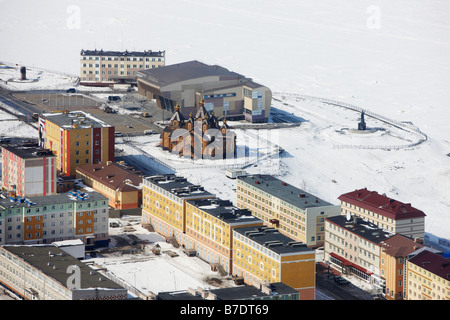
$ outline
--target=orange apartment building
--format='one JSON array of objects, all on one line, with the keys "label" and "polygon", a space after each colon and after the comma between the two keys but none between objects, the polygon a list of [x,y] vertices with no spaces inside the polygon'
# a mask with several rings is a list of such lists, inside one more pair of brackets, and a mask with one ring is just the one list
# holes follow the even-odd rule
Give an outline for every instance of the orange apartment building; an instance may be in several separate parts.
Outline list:
[{"label": "orange apartment building", "polygon": [[37,145],[32,144],[28,145],[5,145],[1,146],[2,156],[2,189],[14,196],[26,197],[27,196],[39,196],[52,195],[57,193],[57,181],[56,156],[49,150],[41,148]]},{"label": "orange apartment building", "polygon": [[105,196],[109,199],[109,206],[115,209],[133,209],[141,207],[142,197],[142,181],[143,177],[140,171],[136,171],[131,167],[126,165],[122,162],[119,163],[107,162],[98,164],[79,166],[76,169],[76,177],[83,180],[83,183]]},{"label": "orange apartment building", "polygon": [[424,246],[416,242],[411,239],[399,234],[396,234],[391,237],[381,242],[380,243],[381,252],[380,253],[380,276],[385,279],[384,297],[388,300],[403,300],[405,296],[405,292],[406,288],[405,283],[405,275],[406,263],[409,255],[415,251],[423,247]]},{"label": "orange apartment building", "polygon": [[255,227],[237,228],[233,230],[233,274],[244,279],[245,283],[259,287],[259,286],[272,283],[282,282],[298,291],[300,295],[300,300],[315,300],[315,250],[308,248],[306,244],[296,241],[280,233],[278,229],[273,228],[266,226],[257,226]]},{"label": "orange apartment building", "polygon": [[56,163],[57,169],[67,176],[75,176],[77,166],[82,165],[96,164],[109,161],[115,161],[115,155],[114,151],[115,143],[115,128],[94,117],[82,111],[72,111],[74,112],[50,113],[40,115],[39,122],[39,145],[44,148],[51,149],[56,156]]}]

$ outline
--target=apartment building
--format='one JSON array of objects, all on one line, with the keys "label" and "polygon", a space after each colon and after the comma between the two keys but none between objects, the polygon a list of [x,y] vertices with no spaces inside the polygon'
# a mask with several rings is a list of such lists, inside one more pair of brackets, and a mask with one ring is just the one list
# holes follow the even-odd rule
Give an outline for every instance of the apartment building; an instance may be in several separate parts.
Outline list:
[{"label": "apartment building", "polygon": [[114,51],[92,50],[81,50],[80,55],[80,85],[108,86],[117,83],[127,83],[136,84],[137,72],[147,69],[159,68],[165,65],[165,51],[153,51],[149,50],[143,51]]},{"label": "apartment building", "polygon": [[264,221],[266,225],[277,228],[283,234],[297,241],[300,241],[309,246],[316,247],[322,246],[324,242],[324,236],[325,218],[335,216],[340,214],[340,207],[329,203],[315,196],[270,175],[246,175],[237,178],[237,207],[250,209],[252,214]]},{"label": "apartment building", "polygon": [[430,251],[431,250],[422,250],[418,253],[411,253],[406,264],[406,300],[450,300],[450,256]]},{"label": "apartment building", "polygon": [[214,195],[205,190],[202,186],[192,184],[185,178],[176,176],[175,174],[168,174],[146,177],[143,179],[142,188],[142,225],[152,225],[157,232],[167,237],[174,238],[180,243],[185,244],[186,218],[186,201],[196,199],[212,198]]},{"label": "apartment building", "polygon": [[71,191],[67,193],[43,196],[20,198],[0,198],[0,244],[46,244],[58,241],[73,239],[81,239],[87,247],[103,246],[108,244],[108,199],[97,192],[88,192],[84,193]]},{"label": "apartment building", "polygon": [[205,107],[209,113],[214,112],[217,117],[223,117],[229,120],[239,120],[243,119],[253,122],[267,122],[269,117],[272,98],[272,91],[265,86],[254,82],[249,78],[220,66],[216,65],[208,65],[195,60],[166,66],[161,68],[144,70],[137,73],[138,77],[138,92],[148,99],[155,99],[160,108],[175,112],[175,107],[179,102],[180,110],[184,117],[188,118],[190,113],[196,114],[201,101],[205,101]]},{"label": "apartment building", "polygon": [[392,233],[397,233],[413,238],[424,240],[425,232],[425,220],[426,214],[422,211],[413,207],[408,203],[404,203],[373,191],[368,190],[365,188],[343,194],[338,198],[341,206],[341,213],[344,215],[349,214],[359,216]]},{"label": "apartment building", "polygon": [[[195,288],[190,288],[187,290],[172,292],[161,292],[156,296],[156,300],[195,300],[199,301],[204,300],[212,300],[216,301],[225,300],[299,300],[299,292],[287,285],[281,282],[276,283],[271,283],[258,288],[254,286],[241,286],[226,288],[211,289]],[[266,312],[266,306],[262,305],[258,307],[258,312]]]},{"label": "apartment building", "polygon": [[342,215],[325,218],[325,233],[324,260],[329,262],[333,266],[345,274],[352,274],[363,280],[375,285],[382,291],[385,286],[385,280],[381,277],[380,266],[380,243],[390,238],[392,234],[357,216]]},{"label": "apartment building", "polygon": [[57,194],[57,183],[56,156],[50,150],[41,148],[36,144],[28,144],[24,145],[1,145],[2,159],[2,189],[15,196],[25,197],[26,196],[40,196]]},{"label": "apartment building", "polygon": [[40,147],[52,150],[56,157],[56,168],[67,176],[75,176],[77,166],[82,165],[96,164],[115,160],[115,130],[114,126],[109,125],[87,113],[80,111],[72,111],[74,112],[51,113],[40,115],[39,122],[39,143]]},{"label": "apartment building", "polygon": [[0,246],[0,284],[8,289],[24,300],[118,300],[127,299],[127,290],[115,283],[76,258],[59,248],[51,245],[43,246]]},{"label": "apartment building", "polygon": [[76,177],[83,180],[83,183],[105,196],[109,199],[109,206],[115,209],[135,209],[141,207],[142,197],[142,181],[143,177],[141,171],[136,171],[133,167],[127,166],[124,162],[114,163],[110,161],[109,162],[96,164],[78,166],[76,169]]},{"label": "apartment building", "polygon": [[404,300],[406,288],[405,281],[405,275],[406,263],[409,255],[415,251],[423,247],[423,245],[418,243],[411,239],[399,234],[396,234],[385,240],[380,242],[380,246],[381,250],[380,255],[380,276],[385,280],[385,286],[383,292],[384,295],[387,300]]},{"label": "apartment building", "polygon": [[262,226],[263,222],[259,219],[253,216],[249,210],[236,208],[230,201],[217,198],[202,199],[188,200],[186,204],[186,222],[185,245],[186,249],[194,251],[199,257],[229,274],[232,274],[233,258],[233,230],[241,227]]},{"label": "apartment building", "polygon": [[280,233],[278,229],[272,228],[265,226],[257,226],[255,227],[247,227],[237,228],[233,230],[233,274],[244,279],[245,283],[256,286],[273,283],[282,282],[298,291],[300,295],[300,300],[315,300],[315,251],[307,247],[305,243],[298,242]]}]

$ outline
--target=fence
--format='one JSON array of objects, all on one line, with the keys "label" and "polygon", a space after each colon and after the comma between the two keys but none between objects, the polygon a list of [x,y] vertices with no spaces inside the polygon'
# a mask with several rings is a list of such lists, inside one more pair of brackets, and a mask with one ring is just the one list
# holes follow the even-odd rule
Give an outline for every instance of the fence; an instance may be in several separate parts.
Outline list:
[{"label": "fence", "polygon": [[391,125],[403,130],[410,132],[419,136],[419,140],[414,143],[403,145],[387,145],[389,146],[381,145],[334,145],[334,148],[343,149],[343,148],[358,149],[381,149],[386,150],[411,148],[419,145],[428,140],[427,135],[418,128],[411,123],[407,123],[394,120],[366,109],[347,103],[330,99],[306,95],[290,93],[276,93],[277,95],[286,96],[291,96],[299,98],[305,100],[317,101],[334,106],[341,107],[358,112],[362,112],[366,115],[373,118]]}]

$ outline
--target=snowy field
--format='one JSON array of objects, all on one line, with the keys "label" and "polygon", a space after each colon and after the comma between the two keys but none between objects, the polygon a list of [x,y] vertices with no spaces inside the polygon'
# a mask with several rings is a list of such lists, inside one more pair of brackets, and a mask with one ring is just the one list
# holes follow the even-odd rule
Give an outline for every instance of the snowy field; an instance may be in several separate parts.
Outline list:
[{"label": "snowy field", "polygon": [[[176,0],[158,3],[136,0],[126,4],[118,1],[24,1],[3,0],[0,15],[0,41],[5,44],[0,51],[0,60],[59,71],[64,74],[79,75],[79,53],[81,49],[125,50],[166,50],[167,65],[196,59],[209,64],[217,64],[250,77],[272,89],[275,97],[286,100],[300,109],[282,105],[308,120],[298,129],[282,129],[280,143],[288,155],[281,160],[280,166],[286,180],[309,190],[334,203],[339,194],[361,187],[366,187],[410,203],[427,213],[426,231],[450,239],[450,156],[450,125],[450,112],[447,106],[450,96],[447,86],[450,81],[450,3],[443,0],[419,1],[368,1],[364,0],[330,1],[266,1]],[[350,135],[343,128],[356,128],[358,115],[351,115],[347,123],[341,118],[331,119],[326,110],[317,117],[306,110],[308,104],[292,101],[292,94],[304,94],[347,102],[400,121],[410,121],[428,136],[427,142],[409,150],[334,149],[334,145],[363,139],[382,144],[399,143],[416,138],[379,131],[369,137]],[[190,170],[195,179],[208,184],[215,170]],[[368,125],[378,127],[367,118]],[[256,170],[265,169],[259,165]]]}]

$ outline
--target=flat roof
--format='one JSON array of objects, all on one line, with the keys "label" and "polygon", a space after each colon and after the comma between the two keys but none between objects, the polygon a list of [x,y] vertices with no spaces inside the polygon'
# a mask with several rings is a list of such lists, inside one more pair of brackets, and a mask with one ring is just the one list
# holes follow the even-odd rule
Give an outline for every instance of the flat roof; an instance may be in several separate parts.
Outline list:
[{"label": "flat roof", "polygon": [[214,194],[207,191],[200,185],[196,185],[188,181],[186,178],[177,176],[174,174],[162,174],[164,175],[159,175],[144,177],[144,181],[147,181],[181,198],[200,197],[214,197]]},{"label": "flat roof", "polygon": [[314,250],[310,248],[304,243],[295,240],[287,236],[280,233],[278,229],[266,226],[260,226],[256,227],[249,227],[235,228],[233,231],[242,235],[248,238],[262,246],[278,254],[299,253],[305,252],[309,251],[314,252]]},{"label": "flat roof", "polygon": [[[290,294],[298,295],[300,293],[291,287],[281,282],[267,284],[270,290],[264,291],[252,285],[245,285],[233,287],[205,290],[204,291],[215,295],[217,300],[245,300],[250,299],[271,297]],[[191,290],[192,291],[165,292],[159,293],[157,297],[158,300],[204,300],[200,292]]]},{"label": "flat roof", "polygon": [[227,223],[231,223],[246,222],[250,223],[263,222],[262,220],[252,215],[250,210],[246,209],[239,208],[233,205],[231,201],[227,200],[223,200],[216,197],[217,198],[200,199],[187,201],[188,203],[209,214]]},{"label": "flat roof", "polygon": [[303,190],[270,175],[246,175],[237,177],[237,179],[247,183],[248,184],[269,194],[303,210],[309,208],[330,206],[334,206],[334,205],[315,196]]},{"label": "flat roof", "polygon": [[165,53],[165,51],[154,51],[150,50],[138,51],[110,51],[98,50],[94,49],[96,50],[81,50],[80,56],[120,56],[141,57],[164,57]]},{"label": "flat roof", "polygon": [[103,127],[112,127],[112,126],[99,119],[94,117],[90,114],[82,111],[70,111],[72,112],[50,113],[46,113],[41,116],[46,119],[54,123],[60,127],[67,130],[74,129],[90,128],[92,127],[96,128]]},{"label": "flat roof", "polygon": [[33,159],[45,157],[56,157],[51,150],[39,147],[37,143],[31,144],[15,144],[1,145],[2,148],[14,154],[23,159]]},{"label": "flat roof", "polygon": [[183,81],[200,78],[214,76],[226,77],[228,80],[235,79],[246,79],[243,75],[230,71],[223,67],[216,65],[209,65],[193,60],[195,61],[190,61],[166,66],[158,68],[143,70],[138,72],[138,76],[145,80],[158,85],[163,86]]},{"label": "flat roof", "polygon": [[18,246],[14,245],[4,245],[3,248],[15,255],[36,268],[43,273],[59,282],[62,286],[67,287],[67,282],[70,275],[67,270],[69,266],[78,266],[80,269],[80,277],[81,275],[80,286],[81,289],[97,288],[118,289],[124,289],[122,287],[77,259],[56,246],[50,245]]},{"label": "flat roof", "polygon": [[75,202],[80,203],[96,201],[109,201],[106,197],[99,193],[94,191],[90,192],[82,192],[70,191],[70,192],[51,195],[30,197],[20,198],[19,197],[15,198],[14,197],[15,201],[10,198],[0,198],[0,206],[7,208],[27,207],[48,205],[53,204],[60,204],[71,203]]},{"label": "flat roof", "polygon": [[352,215],[349,221],[346,215],[339,215],[337,216],[329,217],[324,219],[338,226],[360,237],[377,244],[390,238],[393,234],[381,228],[374,224],[359,217],[353,216]]}]

